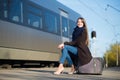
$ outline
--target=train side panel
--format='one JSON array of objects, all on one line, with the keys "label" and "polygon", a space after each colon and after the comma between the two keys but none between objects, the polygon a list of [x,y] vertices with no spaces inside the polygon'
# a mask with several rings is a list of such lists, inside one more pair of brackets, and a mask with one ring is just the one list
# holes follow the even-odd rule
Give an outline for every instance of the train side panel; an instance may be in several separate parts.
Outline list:
[{"label": "train side panel", "polygon": [[[56,35],[52,35],[48,33],[47,33],[37,30],[29,28],[14,24],[8,22],[0,21],[1,24],[0,29],[1,27],[0,32],[0,46],[4,48],[1,54],[3,53],[4,55],[8,55],[8,56],[3,58],[7,58],[8,57],[8,59],[14,59],[14,55],[13,54],[17,53],[16,56],[17,55],[16,59],[20,59],[21,58],[17,58],[21,56],[19,55],[22,55],[21,59],[26,59],[26,60],[29,59],[33,60],[35,59],[35,57],[34,56],[39,57],[37,56],[40,51],[40,54],[38,55],[42,56],[42,57],[38,58],[36,58],[37,60],[41,60],[43,59],[41,58],[46,58],[46,60],[54,60],[58,60],[57,58],[59,57],[55,56],[57,57],[53,57],[57,59],[49,59],[50,55],[52,57],[51,55],[53,55],[53,56],[58,54],[59,53],[59,49],[58,51],[57,46],[60,42],[60,37]],[[44,56],[44,57],[41,55],[42,51]],[[48,59],[47,58],[46,56],[47,56],[49,55]],[[13,56],[10,56],[10,54],[13,55]],[[29,53],[33,53],[32,55]],[[27,57],[28,55],[29,57],[29,58]],[[34,57],[34,59],[32,58],[33,57]],[[18,52],[17,50],[18,48]],[[0,51],[1,53],[1,49]],[[31,59],[30,57],[31,55]],[[5,53],[7,54],[4,54]]]}]

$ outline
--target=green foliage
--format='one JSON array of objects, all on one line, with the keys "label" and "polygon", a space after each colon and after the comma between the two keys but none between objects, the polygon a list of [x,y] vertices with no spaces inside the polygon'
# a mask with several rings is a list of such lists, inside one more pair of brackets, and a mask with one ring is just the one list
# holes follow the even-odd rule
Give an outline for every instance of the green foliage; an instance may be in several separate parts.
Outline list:
[{"label": "green foliage", "polygon": [[106,61],[106,62],[108,65],[108,67],[111,67],[116,66],[117,58],[117,53],[118,55],[118,61],[119,59],[118,63],[119,65],[117,66],[120,66],[120,44],[113,44],[111,45],[110,46],[110,47],[105,53],[104,57]]}]

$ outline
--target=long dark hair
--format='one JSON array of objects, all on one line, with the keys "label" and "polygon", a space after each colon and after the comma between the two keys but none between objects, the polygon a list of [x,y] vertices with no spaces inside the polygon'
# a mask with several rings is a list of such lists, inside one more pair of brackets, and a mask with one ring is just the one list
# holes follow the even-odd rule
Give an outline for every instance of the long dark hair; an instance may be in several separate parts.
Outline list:
[{"label": "long dark hair", "polygon": [[83,23],[83,26],[85,29],[87,33],[86,45],[89,45],[89,39],[87,26],[85,19],[81,17],[80,16],[77,20],[77,22],[80,18]]}]

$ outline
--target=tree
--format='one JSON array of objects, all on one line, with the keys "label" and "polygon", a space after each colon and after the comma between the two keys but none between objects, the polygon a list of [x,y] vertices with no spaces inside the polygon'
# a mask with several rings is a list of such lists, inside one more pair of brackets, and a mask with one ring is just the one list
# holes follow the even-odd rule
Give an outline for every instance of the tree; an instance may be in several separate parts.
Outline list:
[{"label": "tree", "polygon": [[106,61],[104,62],[106,62],[108,67],[119,66],[120,66],[120,44],[118,43],[114,43],[116,44],[111,44],[110,47],[105,53],[104,57]]}]

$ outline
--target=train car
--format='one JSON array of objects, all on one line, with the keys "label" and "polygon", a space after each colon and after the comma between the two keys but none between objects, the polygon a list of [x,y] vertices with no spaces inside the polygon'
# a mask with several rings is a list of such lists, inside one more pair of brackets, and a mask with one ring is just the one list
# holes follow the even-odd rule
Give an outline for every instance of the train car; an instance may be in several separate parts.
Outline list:
[{"label": "train car", "polygon": [[27,63],[32,63],[36,62],[40,64],[37,65],[41,65],[43,62],[50,65],[51,63],[55,63],[58,62],[60,55],[60,51],[61,50],[57,49],[58,44],[64,42],[64,41],[68,41],[71,39],[72,31],[76,24],[75,22],[77,18],[81,16],[81,15],[69,8],[59,2],[55,0],[0,0],[0,64],[1,66],[6,64],[14,66],[21,65],[19,66],[24,65]]}]

